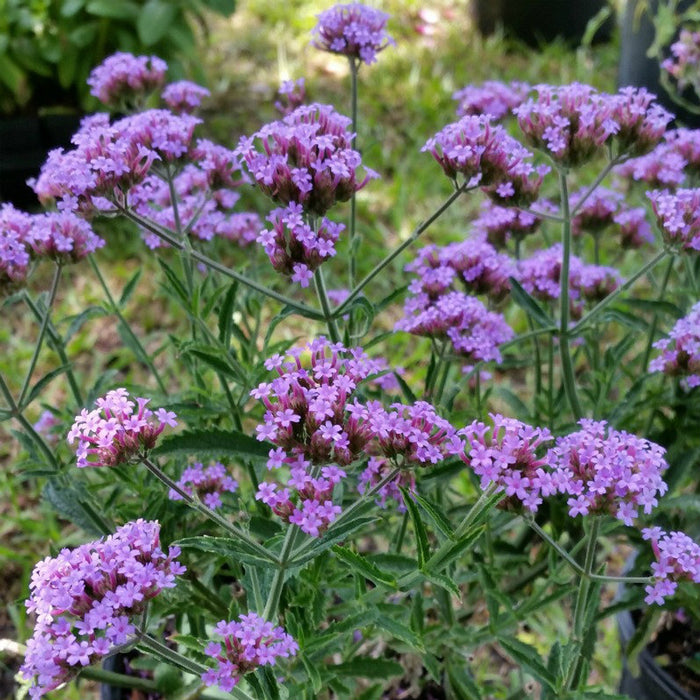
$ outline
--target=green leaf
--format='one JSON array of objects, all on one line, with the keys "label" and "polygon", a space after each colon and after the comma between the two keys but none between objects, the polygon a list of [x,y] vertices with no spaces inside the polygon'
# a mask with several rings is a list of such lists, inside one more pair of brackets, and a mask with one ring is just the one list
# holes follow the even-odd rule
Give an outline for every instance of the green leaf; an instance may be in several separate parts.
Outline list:
[{"label": "green leaf", "polygon": [[634,308],[644,311],[648,311],[660,315],[667,315],[674,319],[677,319],[683,316],[683,312],[677,305],[667,301],[636,298],[625,298],[624,302]]},{"label": "green leaf", "polygon": [[328,666],[328,669],[338,675],[356,677],[375,679],[385,679],[389,677],[403,675],[404,671],[403,667],[397,662],[392,660],[368,657],[364,656],[358,656],[347,662],[335,665]]},{"label": "green leaf", "polygon": [[512,637],[506,637],[501,635],[497,635],[498,642],[503,648],[515,661],[526,669],[540,682],[546,685],[552,690],[556,691],[556,677],[547,667],[544,663],[534,647]]},{"label": "green leaf", "polygon": [[113,531],[113,526],[102,517],[89,503],[89,495],[82,485],[68,485],[59,479],[50,479],[46,484],[42,493],[43,498],[47,501],[58,514],[75,524],[91,535],[103,536],[109,534]]},{"label": "green leaf", "polygon": [[274,559],[274,555],[270,554],[270,559],[263,558],[256,550],[251,548],[244,541],[226,537],[217,537],[205,535],[181,539],[173,543],[182,548],[194,549],[250,564],[275,569],[279,563]]},{"label": "green leaf", "polygon": [[165,2],[162,0],[148,0],[142,9],[137,19],[136,26],[139,38],[145,46],[151,46],[159,41],[166,35],[177,14],[177,5],[171,2]]},{"label": "green leaf", "polygon": [[6,55],[0,53],[0,79],[15,96],[20,92],[25,77],[25,74],[19,66]]},{"label": "green leaf", "polygon": [[428,517],[437,530],[448,539],[452,539],[455,534],[450,523],[440,510],[438,506],[430,502],[416,493],[412,496]]},{"label": "green leaf", "polygon": [[188,431],[164,438],[157,447],[152,450],[153,456],[165,456],[179,453],[192,454],[207,454],[226,455],[231,457],[252,458],[267,458],[270,450],[274,447],[271,443],[259,441],[245,433],[233,430],[229,431],[215,428],[202,430]]},{"label": "green leaf", "polygon": [[426,579],[434,585],[438,586],[457,598],[461,598],[461,593],[455,582],[447,576],[436,572],[432,572],[425,570],[420,571]]},{"label": "green leaf", "polygon": [[418,400],[415,395],[409,386],[403,378],[398,372],[395,372],[394,375],[405,398],[409,403],[414,403]]},{"label": "green leaf", "polygon": [[[383,630],[421,653],[425,651],[422,641],[409,627],[386,614],[379,613],[375,621],[376,625]],[[390,605],[381,605],[380,607],[384,609],[395,607]]]},{"label": "green leaf", "polygon": [[91,0],[86,7],[86,11],[90,14],[101,17],[114,19],[129,20],[134,20],[139,16],[140,8],[138,4],[130,0],[119,0],[119,2],[114,2],[114,0]]},{"label": "green leaf", "polygon": [[163,286],[172,297],[174,292],[176,297],[178,298],[185,308],[189,308],[190,304],[189,294],[177,275],[173,270],[162,258],[158,258],[158,262],[167,278],[169,284]]},{"label": "green leaf", "polygon": [[245,384],[247,380],[246,375],[238,363],[233,360],[228,354],[222,357],[222,353],[214,353],[198,347],[189,347],[185,349],[185,353],[195,356],[215,371],[231,377],[241,384]]},{"label": "green leaf", "polygon": [[[439,558],[439,564],[440,568],[444,568],[449,564],[457,559],[484,533],[485,525],[478,525],[472,527],[467,533],[448,548]],[[428,570],[432,571],[429,565]]]},{"label": "green leaf", "polygon": [[518,395],[506,387],[499,386],[494,389],[494,395],[499,397],[506,401],[510,408],[517,418],[527,421],[530,416],[530,412],[527,406]]},{"label": "green leaf", "polygon": [[67,18],[71,17],[81,10],[85,4],[85,0],[65,0],[61,3],[60,12],[60,16]]},{"label": "green leaf", "polygon": [[405,489],[401,488],[403,499],[412,522],[416,538],[418,568],[422,570],[430,556],[430,552],[427,533],[416,504],[412,498],[410,493]]},{"label": "green leaf", "polygon": [[545,328],[551,327],[553,331],[556,329],[554,322],[549,316],[542,306],[523,288],[517,280],[511,277],[509,279],[511,286],[511,294],[515,303],[523,309],[533,321],[537,322],[541,326]]},{"label": "green leaf", "polygon": [[86,322],[92,318],[101,317],[105,316],[108,312],[102,307],[93,305],[86,308],[80,314],[70,317],[70,323],[64,335],[63,340],[64,345],[68,343],[72,338],[82,327]]},{"label": "green leaf", "polygon": [[211,10],[225,17],[233,14],[236,8],[236,0],[203,0],[205,5]]},{"label": "green leaf", "polygon": [[479,689],[468,670],[461,667],[456,667],[454,663],[450,663],[447,668],[447,674],[450,685],[456,700],[481,700],[481,694]]},{"label": "green leaf", "polygon": [[52,370],[45,375],[33,386],[23,403],[22,409],[23,409],[34,401],[41,393],[46,386],[58,376],[68,370],[71,366],[70,364],[66,364]]},{"label": "green leaf", "polygon": [[226,349],[229,347],[231,338],[231,326],[233,322],[233,313],[235,306],[235,302],[238,289],[238,282],[232,282],[227,291],[219,311],[218,321],[219,339]]},{"label": "green leaf", "polygon": [[332,550],[336,557],[342,561],[355,571],[365,578],[369,579],[378,585],[382,585],[390,588],[397,589],[396,579],[390,574],[381,570],[374,564],[361,555],[345,547],[334,545]]},{"label": "green leaf", "polygon": [[57,62],[57,70],[59,83],[62,88],[67,89],[73,84],[76,73],[79,54],[77,51],[65,51],[60,61]]},{"label": "green leaf", "polygon": [[125,286],[121,296],[118,303],[119,307],[123,308],[127,303],[135,290],[142,273],[142,268],[138,268],[134,274],[129,280]]},{"label": "green leaf", "polygon": [[316,663],[312,661],[302,652],[298,655],[305,669],[311,683],[314,693],[318,693],[323,686],[321,676]]}]

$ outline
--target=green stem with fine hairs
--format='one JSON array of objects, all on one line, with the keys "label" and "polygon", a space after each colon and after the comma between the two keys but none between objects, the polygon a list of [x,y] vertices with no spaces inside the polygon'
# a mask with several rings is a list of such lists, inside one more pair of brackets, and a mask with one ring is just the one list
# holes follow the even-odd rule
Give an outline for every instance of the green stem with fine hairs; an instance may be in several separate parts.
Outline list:
[{"label": "green stem with fine hairs", "polygon": [[340,335],[330,305],[322,270],[319,266],[314,273],[314,281],[317,294],[323,313],[324,319],[326,323],[331,340],[335,343],[340,343]]}]

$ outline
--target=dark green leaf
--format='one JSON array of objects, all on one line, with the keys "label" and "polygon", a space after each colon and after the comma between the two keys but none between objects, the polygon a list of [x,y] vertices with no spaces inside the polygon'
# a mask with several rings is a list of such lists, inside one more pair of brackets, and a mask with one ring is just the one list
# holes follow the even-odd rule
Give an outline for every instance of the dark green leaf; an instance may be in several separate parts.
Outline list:
[{"label": "dark green leaf", "polygon": [[229,16],[235,11],[236,5],[236,0],[203,0],[206,6],[213,11],[225,17]]},{"label": "dark green leaf", "polygon": [[371,562],[361,555],[345,547],[334,545],[332,550],[336,557],[342,561],[355,571],[365,578],[369,579],[378,585],[382,585],[394,589],[397,587],[396,580],[392,575],[379,569],[375,564]]},{"label": "dark green leaf", "polygon": [[139,38],[145,46],[151,46],[163,38],[168,32],[169,28],[177,14],[177,7],[174,3],[161,0],[148,0],[141,10],[137,19],[136,26]]},{"label": "dark green leaf", "polygon": [[527,313],[530,318],[544,328],[550,327],[555,331],[555,324],[544,309],[520,284],[517,280],[511,277],[509,279],[511,286],[511,294],[515,303],[523,309]]},{"label": "dark green leaf", "polygon": [[440,507],[430,502],[426,499],[417,494],[412,494],[415,500],[428,517],[437,530],[439,530],[445,537],[449,539],[453,538],[454,532],[450,523],[440,510]]},{"label": "dark green leaf", "polygon": [[401,488],[403,499],[412,522],[416,537],[418,569],[423,569],[430,556],[430,552],[427,533],[418,508],[410,493],[406,489]]},{"label": "dark green leaf", "polygon": [[461,598],[461,593],[455,582],[447,576],[439,573],[424,570],[421,572],[424,577],[434,585],[438,586],[457,598]]},{"label": "dark green leaf", "polygon": [[63,338],[63,343],[67,344],[72,338],[88,320],[92,318],[105,316],[108,312],[102,307],[93,305],[86,308],[79,314],[70,318],[70,322],[67,330]]},{"label": "dark green leaf", "polygon": [[238,282],[234,281],[229,286],[219,311],[218,321],[219,339],[226,349],[230,346],[231,332],[231,325],[233,322],[233,313],[235,306],[236,297],[238,289]]},{"label": "dark green leaf", "polygon": [[389,677],[403,675],[404,671],[403,667],[396,661],[385,659],[359,656],[348,662],[327,667],[329,670],[339,675],[355,677],[385,679]]},{"label": "dark green leaf", "polygon": [[227,455],[232,457],[251,458],[267,458],[269,452],[274,446],[270,443],[258,440],[244,433],[233,430],[229,431],[214,428],[202,430],[188,431],[164,438],[152,452],[153,456],[164,456],[178,453]]},{"label": "dark green leaf", "polygon": [[113,531],[112,525],[93,508],[88,501],[89,495],[82,486],[73,484],[68,485],[59,479],[50,479],[45,485],[42,495],[58,514],[80,527],[86,532],[98,536],[109,534]]},{"label": "dark green leaf", "polygon": [[120,0],[117,3],[112,0],[91,0],[86,7],[86,11],[91,14],[101,17],[126,20],[133,20],[137,18],[139,14],[140,8],[138,4],[130,0]]},{"label": "dark green leaf", "polygon": [[519,664],[527,670],[540,682],[546,685],[552,690],[556,690],[556,677],[546,666],[535,648],[515,638],[498,635],[498,642],[509,655]]},{"label": "dark green leaf", "polygon": [[415,403],[417,400],[416,396],[400,374],[395,371],[394,375],[405,398],[407,402],[411,403]]},{"label": "dark green leaf", "polygon": [[305,653],[301,652],[299,656],[305,669],[312,686],[314,693],[318,693],[322,687],[322,683],[321,676],[319,672],[317,664],[310,660],[308,658]]},{"label": "dark green leaf", "polygon": [[[375,620],[377,626],[397,639],[407,644],[421,653],[425,650],[422,642],[418,636],[406,625],[385,614],[380,613]],[[382,608],[390,608],[395,606],[383,605]]]},{"label": "dark green leaf", "polygon": [[660,315],[667,315],[674,319],[680,318],[683,314],[682,310],[676,305],[667,301],[654,300],[637,298],[627,298],[623,301],[634,308]]},{"label": "dark green leaf", "polygon": [[[444,568],[449,564],[459,558],[464,552],[470,548],[473,544],[482,534],[485,528],[482,524],[472,527],[466,534],[450,546],[446,548],[444,552],[435,563],[438,564],[440,569]],[[429,561],[427,570],[431,571],[435,570]]]},{"label": "dark green leaf", "polygon": [[41,393],[46,386],[58,376],[68,370],[71,365],[64,365],[50,371],[34,385],[25,399],[22,407],[23,409],[34,401]]},{"label": "dark green leaf", "polygon": [[240,367],[240,365],[229,356],[223,356],[219,353],[215,353],[194,347],[189,347],[184,351],[188,354],[195,356],[218,373],[221,373],[234,379],[238,382],[242,384],[246,383],[247,378],[244,371]]},{"label": "dark green leaf", "polygon": [[456,700],[481,700],[481,694],[479,689],[468,670],[461,667],[457,667],[454,663],[450,663],[447,668],[447,674],[450,685]]},{"label": "dark green leaf", "polygon": [[140,278],[142,273],[142,268],[138,268],[137,270],[127,283],[125,286],[119,301],[119,308],[123,307],[128,301],[133,293]]},{"label": "dark green leaf", "polygon": [[67,18],[71,17],[77,13],[85,4],[85,0],[64,0],[61,4],[60,11],[60,15]]},{"label": "dark green leaf", "polygon": [[253,565],[276,569],[278,564],[271,553],[269,559],[265,559],[254,549],[241,540],[225,537],[216,537],[204,535],[193,537],[185,538],[173,543],[182,548],[188,548],[206,552]]},{"label": "dark green leaf", "polygon": [[158,258],[158,262],[167,278],[169,283],[165,288],[169,293],[174,292],[176,296],[185,307],[189,309],[190,301],[187,291],[177,275],[167,263],[162,258]]}]

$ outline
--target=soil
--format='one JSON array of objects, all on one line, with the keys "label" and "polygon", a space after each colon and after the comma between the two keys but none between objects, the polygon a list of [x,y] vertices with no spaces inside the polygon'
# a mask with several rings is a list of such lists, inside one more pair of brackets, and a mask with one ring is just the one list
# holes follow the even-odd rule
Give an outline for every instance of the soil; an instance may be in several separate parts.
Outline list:
[{"label": "soil", "polygon": [[649,646],[649,650],[657,661],[674,680],[691,695],[700,698],[700,675],[692,671],[684,662],[688,659],[697,658],[700,653],[700,629],[694,628],[689,622],[685,622],[669,615],[665,623]]}]

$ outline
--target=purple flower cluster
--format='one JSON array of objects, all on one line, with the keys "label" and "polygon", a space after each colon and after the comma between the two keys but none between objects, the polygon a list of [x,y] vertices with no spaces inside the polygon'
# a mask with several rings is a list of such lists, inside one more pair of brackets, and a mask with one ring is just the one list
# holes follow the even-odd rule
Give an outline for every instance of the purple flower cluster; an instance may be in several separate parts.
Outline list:
[{"label": "purple flower cluster", "polygon": [[[400,488],[404,488],[411,492],[415,491],[415,475],[414,471],[403,470],[393,479],[384,484],[377,492],[376,504],[382,508],[386,508],[390,500],[398,504],[397,509],[400,513],[406,510]],[[376,486],[391,473],[393,467],[388,458],[370,456],[366,467],[360,475],[358,481],[358,493],[363,494]]]},{"label": "purple flower cluster", "polygon": [[77,441],[77,467],[90,467],[113,466],[138,459],[155,446],[157,438],[167,425],[175,427],[177,423],[175,414],[162,408],[152,411],[147,406],[151,399],[136,398],[135,402],[131,400],[126,389],[121,388],[110,391],[95,402],[96,409],[89,411],[84,408],[76,418],[67,438],[70,445]]},{"label": "purple flower cluster", "polygon": [[142,612],[149,601],[164,589],[175,587],[175,577],[186,570],[176,559],[181,550],[174,546],[164,553],[159,542],[160,527],[158,522],[139,520],[124,525],[107,538],[82,545],[73,550],[64,549],[55,557],[48,557],[37,564],[32,574],[30,586],[31,595],[25,606],[30,613],[36,615],[34,634],[27,644],[27,650],[20,674],[33,683],[28,692],[33,699],[39,698],[74,676],[82,667],[92,664],[111,653],[114,647],[126,643],[136,630],[129,620]]},{"label": "purple flower cluster", "polygon": [[662,372],[668,375],[684,377],[688,387],[700,386],[700,302],[694,305],[688,315],[677,321],[667,337],[659,340],[654,343],[655,348],[662,351],[660,355],[652,360],[649,366],[649,372]]},{"label": "purple flower cluster", "polygon": [[[580,258],[572,255],[570,259],[569,283],[572,317],[577,318],[582,314],[584,301],[598,302],[614,291],[622,282],[619,272],[613,267],[584,264]],[[562,261],[562,244],[556,244],[549,248],[538,251],[530,257],[519,261],[517,279],[526,291],[540,301],[549,302],[559,298]]]},{"label": "purple flower cluster", "polygon": [[661,475],[668,467],[664,458],[665,450],[657,444],[625,432],[611,429],[605,421],[582,419],[579,423],[581,430],[558,439],[546,458],[559,492],[568,496],[569,516],[609,513],[627,525],[632,525],[641,508],[648,515],[658,503],[657,497],[663,495],[668,488]]},{"label": "purple flower cluster", "polygon": [[0,297],[10,293],[23,284],[27,277],[29,268],[30,256],[25,243],[30,230],[32,217],[28,214],[15,209],[13,205],[7,203],[0,206]]},{"label": "purple flower cluster", "polygon": [[645,586],[646,595],[645,602],[650,605],[654,604],[663,605],[666,598],[671,597],[675,592],[679,581],[684,580],[700,583],[700,546],[686,534],[678,531],[666,532],[659,527],[643,528],[642,533],[644,539],[650,541],[656,560],[651,566],[653,579],[653,584]]},{"label": "purple flower cluster", "polygon": [[504,249],[510,240],[522,241],[525,237],[535,232],[541,224],[541,219],[529,212],[509,207],[501,207],[487,200],[482,205],[481,211],[477,217],[472,223],[473,230],[476,236],[484,236],[487,241],[497,249]]},{"label": "purple flower cluster", "polygon": [[208,670],[202,676],[202,680],[206,686],[216,685],[225,692],[230,692],[236,685],[242,676],[262,666],[275,665],[277,658],[288,658],[295,655],[299,648],[295,640],[280,627],[276,627],[255,613],[240,616],[237,621],[220,621],[215,628],[215,633],[222,641],[211,641],[205,648],[205,654],[216,662],[216,667]]},{"label": "purple flower cluster", "polygon": [[98,98],[103,104],[116,108],[123,107],[124,103],[129,103],[135,98],[144,97],[157,88],[163,85],[168,67],[166,63],[158,57],[137,56],[127,53],[119,52],[109,57],[92,71],[87,81],[91,94]]},{"label": "purple flower cluster", "polygon": [[194,129],[200,120],[190,115],[176,115],[166,110],[148,110],[119,120],[110,125],[108,115],[98,114],[84,119],[79,130],[72,138],[76,148],[65,152],[62,148],[51,151],[38,177],[31,185],[43,203],[56,200],[58,209],[76,210],[89,215],[97,210],[111,208],[113,201],[122,206],[127,206],[127,194],[132,187],[145,179],[154,164],[160,162],[169,163],[178,160],[187,154],[191,146]]},{"label": "purple flower cluster", "polygon": [[278,99],[273,106],[282,114],[286,116],[302,105],[306,102],[306,95],[305,82],[304,78],[300,78],[294,81],[288,80],[283,82],[278,91]]},{"label": "purple flower cluster", "polygon": [[516,276],[516,265],[509,256],[497,252],[495,248],[487,242],[476,239],[469,239],[439,247],[433,244],[417,250],[415,260],[407,265],[406,270],[414,273],[416,277],[409,286],[409,292],[416,296],[428,295],[430,302],[435,301],[440,296],[454,289],[453,285],[457,283],[473,294],[484,294],[491,299],[498,301],[506,295],[510,288],[509,277]]},{"label": "purple flower cluster", "polygon": [[673,56],[661,62],[661,68],[676,80],[679,92],[683,92],[687,87],[691,87],[700,96],[700,79],[698,75],[698,68],[700,64],[700,32],[682,29],[677,42],[673,43],[670,48]]},{"label": "purple flower cluster", "polygon": [[[222,494],[226,492],[233,493],[238,489],[238,482],[229,475],[223,464],[216,462],[205,468],[202,463],[194,463],[183,471],[177,484],[183,491],[191,496],[195,495],[209,508],[214,510],[222,506]],[[182,500],[182,496],[176,491],[170,488],[168,496],[171,500]]]},{"label": "purple flower cluster", "polygon": [[700,189],[679,189],[672,193],[666,190],[647,192],[665,244],[675,250],[700,250]]},{"label": "purple flower cluster", "polygon": [[167,85],[161,93],[161,97],[170,110],[179,114],[183,113],[192,114],[201,104],[202,100],[210,96],[209,90],[195,83],[186,80],[182,80]]},{"label": "purple flower cluster", "polygon": [[531,88],[529,84],[517,81],[506,83],[490,80],[478,86],[474,85],[469,85],[453,93],[453,99],[458,101],[457,116],[478,115],[485,115],[499,121],[510,114],[512,110],[523,102]]},{"label": "purple flower cluster", "polygon": [[396,42],[386,32],[386,23],[390,15],[359,3],[338,4],[317,15],[318,22],[312,33],[314,37],[312,43],[315,47],[329,52],[344,55],[352,60],[371,64],[376,61],[376,54]]},{"label": "purple flower cluster", "polygon": [[491,484],[497,484],[506,497],[500,506],[513,509],[520,504],[534,513],[542,502],[542,498],[555,494],[557,488],[546,468],[547,460],[542,454],[545,445],[553,439],[548,429],[534,428],[515,419],[508,418],[498,414],[490,414],[493,428],[478,420],[458,431],[459,438],[452,443],[452,450],[481,479],[481,486],[484,490]]},{"label": "purple flower cluster", "polygon": [[635,249],[654,242],[654,237],[649,223],[647,219],[646,209],[640,208],[625,209],[614,215],[613,220],[615,224],[619,227],[620,239],[620,244],[623,249]]},{"label": "purple flower cluster", "polygon": [[291,201],[287,207],[274,209],[267,219],[272,225],[272,229],[262,229],[256,239],[262,246],[275,270],[291,277],[292,281],[297,282],[303,287],[308,287],[313,273],[323,262],[336,254],[335,244],[344,228],[343,224],[335,223],[323,217],[312,226],[305,222],[302,205]]},{"label": "purple flower cluster", "polygon": [[58,442],[58,436],[55,429],[62,425],[62,422],[58,419],[54,413],[48,410],[44,410],[37,421],[33,425],[34,430],[41,435],[46,442],[52,444]]},{"label": "purple flower cluster", "polygon": [[644,89],[624,88],[614,95],[602,93],[587,85],[573,83],[565,86],[535,85],[537,96],[529,99],[513,110],[517,117],[521,129],[531,145],[543,150],[554,160],[564,166],[577,166],[599,154],[604,146],[615,143],[619,154],[640,155],[652,149],[661,139],[672,116],[653,101],[653,96]]},{"label": "purple flower cluster", "polygon": [[452,344],[455,353],[466,359],[470,365],[478,361],[501,361],[499,345],[513,338],[513,331],[500,313],[490,311],[475,297],[456,291],[438,296],[434,301],[425,293],[408,298],[404,306],[404,318],[395,323],[395,328],[412,334],[437,339],[448,339]]},{"label": "purple flower cluster", "polygon": [[462,176],[469,187],[478,185],[485,189],[486,193],[499,203],[517,206],[528,205],[537,198],[543,178],[548,170],[545,165],[536,168],[529,162],[533,155],[500,126],[492,124],[489,116],[464,116],[457,122],[449,124],[428,140],[421,150],[430,152],[440,165],[447,176],[456,182],[458,174]]},{"label": "purple flower cluster", "polygon": [[339,114],[329,105],[315,104],[299,106],[282,120],[269,123],[251,137],[242,138],[236,150],[260,189],[274,201],[285,206],[292,202],[301,204],[305,212],[321,216],[337,202],[347,201],[371,179],[379,176],[364,166],[365,177],[358,181],[358,169],[361,165],[361,155],[352,148],[352,133],[347,130],[352,120]]}]

